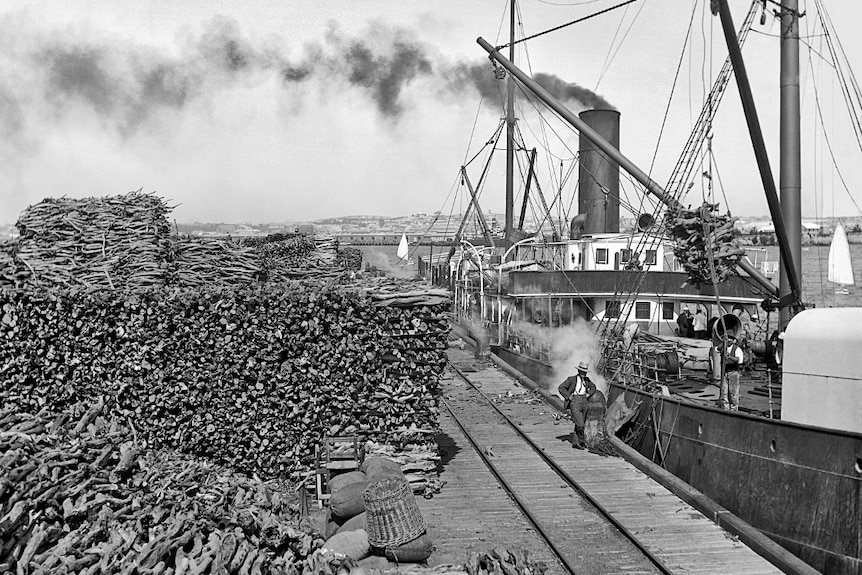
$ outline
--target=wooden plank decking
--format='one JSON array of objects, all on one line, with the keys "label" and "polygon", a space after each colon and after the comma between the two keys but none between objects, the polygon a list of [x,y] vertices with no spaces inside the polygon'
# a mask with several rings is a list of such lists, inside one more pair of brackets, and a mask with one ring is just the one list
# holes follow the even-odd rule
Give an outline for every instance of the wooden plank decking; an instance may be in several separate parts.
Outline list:
[{"label": "wooden plank decking", "polygon": [[[571,430],[571,422],[555,420],[552,407],[534,401],[515,381],[491,364],[476,364],[469,353],[452,348],[448,354],[455,364],[473,364],[480,370],[466,374],[488,395],[503,396],[501,408],[570,473],[586,490],[614,515],[675,573],[780,573],[781,571],[622,458],[608,458],[572,449],[565,439]],[[550,565],[549,573],[562,573],[562,567],[501,488],[450,416],[442,415],[442,448],[445,452],[441,479],[447,482],[441,493],[419,503],[437,547],[430,564],[462,563],[470,550],[485,551],[496,545],[517,545],[528,549]],[[628,553],[607,523],[596,518],[585,505],[535,454],[530,454],[498,420],[470,421],[470,406],[463,406],[470,431],[478,436],[513,483],[530,486],[529,499],[535,513],[561,537],[569,537],[573,527],[577,527],[578,539],[567,543],[568,553],[592,572],[655,572],[636,557],[621,559],[620,554]],[[443,394],[458,412],[459,401],[473,401],[464,392],[465,384],[452,375],[443,382]]]}]

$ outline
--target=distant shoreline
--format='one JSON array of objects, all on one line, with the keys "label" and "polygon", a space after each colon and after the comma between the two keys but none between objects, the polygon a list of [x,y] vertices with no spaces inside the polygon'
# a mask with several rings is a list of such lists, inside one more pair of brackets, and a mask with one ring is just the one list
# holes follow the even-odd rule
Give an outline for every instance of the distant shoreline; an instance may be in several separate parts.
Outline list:
[{"label": "distant shoreline", "polygon": [[[764,247],[777,246],[778,242],[774,234],[764,234],[745,234],[739,237],[741,245],[753,247]],[[832,239],[832,235],[804,235],[802,238],[802,245],[811,246],[811,245],[822,246],[830,246]],[[847,235],[849,244],[862,244],[862,233],[848,233]]]}]

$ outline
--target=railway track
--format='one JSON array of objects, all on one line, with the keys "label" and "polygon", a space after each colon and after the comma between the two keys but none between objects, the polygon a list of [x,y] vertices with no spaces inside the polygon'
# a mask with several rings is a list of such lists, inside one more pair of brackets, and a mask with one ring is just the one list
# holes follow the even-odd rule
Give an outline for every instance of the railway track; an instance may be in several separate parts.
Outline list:
[{"label": "railway track", "polygon": [[[504,412],[460,369],[450,362],[452,368],[466,385],[456,401],[443,399],[442,403],[494,476],[558,559],[566,573],[600,572],[605,573],[656,573],[669,574],[674,572],[642,540],[615,517],[614,513],[590,494],[588,488],[583,485],[523,430],[521,425]],[[469,409],[458,409],[466,400]],[[568,422],[562,431],[570,431]]]}]

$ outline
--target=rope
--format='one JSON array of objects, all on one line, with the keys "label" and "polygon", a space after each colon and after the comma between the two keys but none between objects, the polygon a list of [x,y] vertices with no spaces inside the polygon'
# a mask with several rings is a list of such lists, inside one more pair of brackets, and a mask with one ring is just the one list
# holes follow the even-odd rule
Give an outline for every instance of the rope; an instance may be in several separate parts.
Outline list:
[{"label": "rope", "polygon": [[603,69],[597,82],[597,86],[601,81],[606,73],[609,69],[610,64],[615,58],[629,34],[638,18],[645,5],[645,3],[641,5],[641,6],[630,24],[623,37],[623,38],[617,46],[610,60],[607,64],[607,66]]},{"label": "rope", "polygon": [[[815,105],[820,122],[822,133],[834,168],[845,191],[858,212],[862,215],[862,209],[853,197],[850,191],[846,181],[837,163],[830,139],[824,123],[819,94],[816,83],[812,82],[812,86],[814,91]],[[854,130],[861,149],[862,147],[862,139],[860,139],[860,134],[856,127],[856,123],[858,123],[858,117],[850,120],[856,119],[856,122],[851,122],[854,126]],[[813,70],[813,65],[809,51],[809,65]],[[838,70],[838,62],[833,60],[836,71]],[[826,35],[827,45],[830,45],[828,33]],[[834,55],[830,47],[830,53]],[[839,80],[842,80],[840,73]]]},{"label": "rope", "polygon": [[[612,59],[615,56],[614,45],[618,37],[627,13],[629,8],[627,8],[622,15],[609,45],[607,54],[606,54],[605,59],[602,65],[600,73],[593,90],[597,91],[602,80],[606,70],[608,69]],[[624,36],[623,40],[625,40]]]},{"label": "rope", "polygon": [[638,0],[626,0],[626,1],[616,5],[592,14],[558,26],[545,31],[534,34],[506,44],[496,47],[497,50],[501,50],[504,48],[536,38],[549,33],[554,32],[572,25],[578,23],[588,20],[634,2]]},{"label": "rope", "polygon": [[651,178],[659,150],[661,140],[666,126],[670,108],[676,88],[690,36],[693,25],[693,22],[696,9],[696,3],[694,3],[687,31],[684,39],[683,46],[677,66],[668,98],[656,144],[648,174]]}]

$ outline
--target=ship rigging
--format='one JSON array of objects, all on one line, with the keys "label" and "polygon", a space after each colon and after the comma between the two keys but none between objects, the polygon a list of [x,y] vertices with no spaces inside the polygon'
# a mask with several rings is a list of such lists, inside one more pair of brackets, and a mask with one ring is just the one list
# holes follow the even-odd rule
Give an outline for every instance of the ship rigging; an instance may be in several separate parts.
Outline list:
[{"label": "ship rigging", "polygon": [[[862,366],[852,349],[862,345],[862,308],[806,311],[801,274],[801,194],[799,47],[799,8],[796,0],[776,2],[781,30],[781,150],[777,188],[740,48],[757,14],[766,19],[766,2],[753,1],[740,30],[735,30],[727,0],[710,2],[729,52],[666,187],[620,152],[618,111],[599,108],[575,114],[536,79],[514,63],[514,2],[509,43],[503,47],[478,39],[494,64],[495,77],[507,76],[507,158],[520,151],[529,158],[524,193],[542,198],[535,172],[535,153],[518,138],[518,123],[512,121],[513,84],[579,133],[578,213],[554,218],[553,207],[561,205],[560,188],[550,206],[539,200],[541,223],[532,234],[515,227],[510,173],[513,162],[507,163],[506,228],[502,238],[494,238],[483,221],[484,245],[465,240],[466,213],[457,237],[462,249],[450,252],[449,278],[456,295],[456,319],[488,339],[497,356],[542,385],[557,384],[568,369],[547,343],[563,337],[553,330],[577,324],[590,326],[600,343],[594,350],[567,350],[593,356],[592,369],[608,379],[608,399],[637,414],[619,432],[634,447],[765,533],[819,570],[853,573],[862,572],[862,551],[859,547],[862,471]],[[780,249],[780,279],[778,287],[748,259],[736,239],[734,218],[707,199],[693,208],[682,203],[705,151],[710,161],[713,119],[731,79],[736,81],[762,185]],[[716,409],[714,388],[724,375],[728,335],[742,336],[748,351],[748,395],[759,400],[738,413]],[[632,233],[619,232],[620,192],[614,179],[620,167],[645,196],[629,204],[653,208],[634,211],[638,224]],[[674,336],[675,321],[688,305],[704,308],[713,316],[706,341],[701,343]],[[470,207],[480,215],[479,195],[488,170],[486,164],[475,188],[464,165],[460,173],[471,194]],[[851,73],[842,77],[852,107],[855,131],[862,100]],[[698,173],[712,190],[713,173],[709,165]],[[823,4],[815,2],[821,24],[830,30]],[[765,312],[766,326],[746,334],[745,326],[761,323]],[[490,156],[503,128],[502,121],[491,146]],[[773,311],[778,311],[778,325],[769,323]],[[841,54],[830,41],[830,54]],[[747,490],[735,489],[742,478]]]}]

